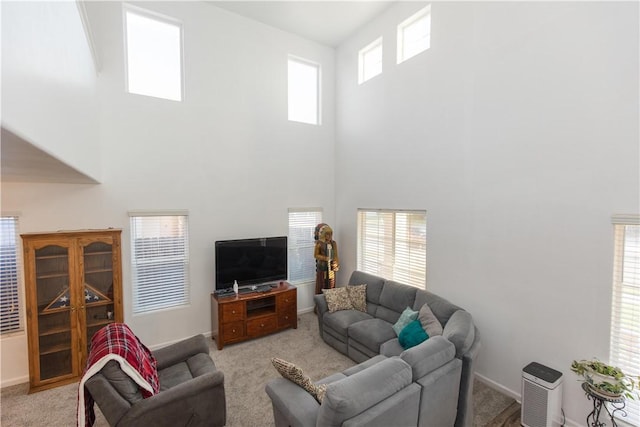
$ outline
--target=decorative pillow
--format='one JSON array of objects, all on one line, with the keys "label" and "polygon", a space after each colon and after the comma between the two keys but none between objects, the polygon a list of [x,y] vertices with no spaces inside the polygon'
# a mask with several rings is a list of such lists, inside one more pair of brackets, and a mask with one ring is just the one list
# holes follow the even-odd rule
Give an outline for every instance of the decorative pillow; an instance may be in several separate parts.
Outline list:
[{"label": "decorative pillow", "polygon": [[327,384],[321,384],[317,385],[312,382],[310,378],[303,373],[302,369],[291,363],[281,359],[273,357],[271,361],[273,365],[283,377],[295,383],[311,394],[319,403],[321,403],[326,393]]},{"label": "decorative pillow", "polygon": [[347,287],[337,287],[339,288],[327,289],[322,289],[327,303],[329,312],[333,312],[341,310],[346,310],[353,309],[352,303],[351,303],[348,292]]},{"label": "decorative pillow", "polygon": [[429,337],[423,328],[420,321],[416,319],[417,320],[412,321],[400,332],[399,337],[399,342],[405,350],[421,343],[428,339]]},{"label": "decorative pillow", "polygon": [[365,312],[367,311],[366,300],[366,283],[361,285],[357,285],[347,286],[348,293],[350,301],[353,307],[353,309]]},{"label": "decorative pillow", "polygon": [[400,316],[397,322],[393,325],[393,329],[399,337],[400,332],[412,321],[417,319],[418,313],[417,311],[413,311],[411,308],[407,307]]},{"label": "decorative pillow", "polygon": [[430,337],[444,334],[442,326],[438,320],[433,313],[429,306],[425,303],[419,310],[418,318],[420,322],[422,327],[428,335]]}]

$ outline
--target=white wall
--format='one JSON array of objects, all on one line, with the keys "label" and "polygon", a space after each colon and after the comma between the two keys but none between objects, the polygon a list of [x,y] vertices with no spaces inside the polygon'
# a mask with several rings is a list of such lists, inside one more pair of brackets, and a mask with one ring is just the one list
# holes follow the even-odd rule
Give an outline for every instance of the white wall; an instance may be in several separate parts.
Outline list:
[{"label": "white wall", "polygon": [[[125,93],[121,4],[114,2],[88,2],[86,6],[103,66],[98,81],[99,121],[103,177],[101,185],[2,184],[2,209],[21,212],[20,225],[23,232],[68,229],[114,227],[123,229],[123,264],[125,320],[142,340],[151,347],[195,334],[210,332],[210,294],[213,290],[214,260],[213,242],[219,239],[287,235],[288,207],[323,207],[327,222],[334,222],[334,164],[324,159],[334,159],[334,50],[254,22],[204,3],[194,2],[143,2],[140,6],[181,20],[184,26],[185,90],[184,101],[179,103]],[[128,210],[189,209],[191,280],[191,306],[133,317],[131,302],[130,240]],[[287,57],[288,53],[321,63],[323,94],[322,127],[287,121]],[[26,365],[6,367],[2,365],[2,384],[27,378]],[[299,288],[299,311],[312,308],[312,291]],[[26,361],[26,347],[19,355]]]},{"label": "white wall", "polygon": [[98,116],[96,93],[96,72],[78,9],[74,1],[60,2],[2,2],[2,126],[39,148],[94,179],[99,181],[101,173]]},{"label": "white wall", "polygon": [[[517,397],[520,393],[521,369],[533,360],[564,372],[564,409],[569,419],[583,420],[589,404],[569,367],[573,359],[597,357],[608,360],[612,251],[611,214],[639,211],[638,3],[548,2],[433,3],[431,49],[397,66],[395,26],[424,5],[409,2],[396,5],[355,35],[336,52],[337,126],[336,208],[342,255],[342,280],[356,265],[356,208],[402,208],[427,210],[428,259],[427,288],[470,311],[483,335],[477,373]],[[357,52],[379,36],[383,36],[383,74],[359,86],[357,82]]]}]

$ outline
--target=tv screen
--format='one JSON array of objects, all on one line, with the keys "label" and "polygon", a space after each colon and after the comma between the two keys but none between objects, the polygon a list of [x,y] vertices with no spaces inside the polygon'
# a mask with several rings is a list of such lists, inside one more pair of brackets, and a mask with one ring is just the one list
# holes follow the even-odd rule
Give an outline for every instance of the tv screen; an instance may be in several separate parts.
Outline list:
[{"label": "tv screen", "polygon": [[287,236],[273,237],[215,241],[215,289],[222,289],[231,288],[236,279],[239,286],[265,283],[288,279],[287,252]]}]

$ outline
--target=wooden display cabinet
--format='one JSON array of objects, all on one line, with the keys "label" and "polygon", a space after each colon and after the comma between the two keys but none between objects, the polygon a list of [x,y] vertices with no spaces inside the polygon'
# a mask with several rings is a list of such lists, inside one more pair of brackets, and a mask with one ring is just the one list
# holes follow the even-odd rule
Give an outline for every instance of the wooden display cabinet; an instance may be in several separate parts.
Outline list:
[{"label": "wooden display cabinet", "polygon": [[27,233],[21,235],[23,240],[29,356],[30,393],[78,381],[82,374],[86,362],[91,336],[108,323],[123,321],[122,300],[121,247],[121,230],[109,229],[105,230],[65,231],[50,233]]},{"label": "wooden display cabinet", "polygon": [[296,287],[285,282],[280,282],[278,286],[266,292],[257,292],[221,297],[215,294],[211,294],[212,339],[215,339],[219,350],[226,344],[238,342],[262,336],[289,328],[297,329],[297,291]]}]

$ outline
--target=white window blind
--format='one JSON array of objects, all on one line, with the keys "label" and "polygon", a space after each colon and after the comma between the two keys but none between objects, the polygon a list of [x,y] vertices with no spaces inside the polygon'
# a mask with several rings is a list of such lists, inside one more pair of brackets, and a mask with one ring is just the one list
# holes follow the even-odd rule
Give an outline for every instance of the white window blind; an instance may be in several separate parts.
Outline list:
[{"label": "white window blind", "polygon": [[426,288],[426,211],[372,210],[358,209],[358,240],[357,259],[358,269],[363,271],[424,289]]},{"label": "white window blind", "polygon": [[416,13],[398,25],[397,36],[398,49],[397,50],[397,62],[398,64],[430,48],[431,16],[429,5]]},{"label": "white window blind", "polygon": [[18,217],[10,216],[2,216],[0,219],[0,333],[6,333],[18,331],[22,329],[20,308],[19,291],[19,260],[18,231]]},{"label": "white window blind", "polygon": [[167,17],[162,17],[152,12],[126,5],[124,11],[125,27],[127,79],[127,88],[129,93],[144,95],[178,101],[182,101],[182,27],[180,23]]},{"label": "white window blind", "polygon": [[359,51],[359,60],[358,64],[359,66],[358,83],[361,84],[370,79],[382,73],[382,37],[381,37]]},{"label": "white window blind", "polygon": [[288,245],[288,251],[289,281],[294,284],[308,283],[315,281],[315,266],[314,249],[315,245],[314,232],[316,225],[322,222],[322,208],[310,208],[308,209],[289,209],[288,220],[289,224]]},{"label": "white window blind", "polygon": [[130,212],[131,228],[133,296],[133,313],[136,314],[189,304],[189,256],[188,217],[186,213],[157,214],[147,214],[136,212]]},{"label": "white window blind", "polygon": [[[628,375],[640,376],[640,215],[619,215],[613,217],[614,231],[614,264],[612,305],[610,356],[610,363],[618,367]],[[627,417],[619,418],[633,425],[640,425],[640,402],[636,400],[626,399],[626,407]]]}]

